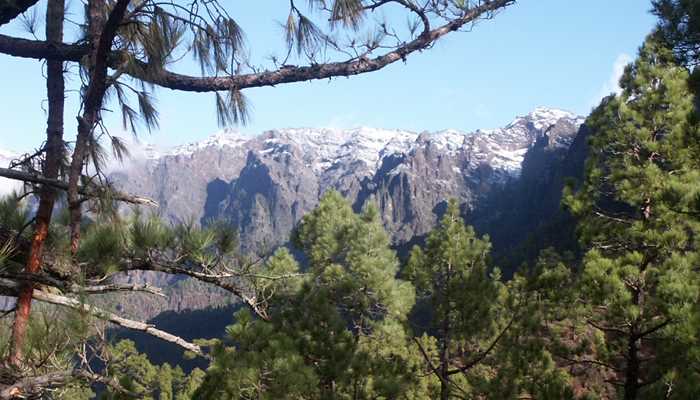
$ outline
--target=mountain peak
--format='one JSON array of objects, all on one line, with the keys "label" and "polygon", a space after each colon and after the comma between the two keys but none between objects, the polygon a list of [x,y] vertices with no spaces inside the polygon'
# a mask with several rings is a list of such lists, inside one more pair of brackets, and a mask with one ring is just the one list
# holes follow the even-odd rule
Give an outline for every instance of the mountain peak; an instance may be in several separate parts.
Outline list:
[{"label": "mountain peak", "polygon": [[197,142],[193,142],[173,148],[165,154],[174,156],[179,155],[191,155],[196,152],[211,147],[219,148],[226,147],[234,148],[242,146],[250,138],[243,135],[239,131],[227,128],[219,131],[205,139]]},{"label": "mountain peak", "polygon": [[[349,129],[329,128],[286,128],[270,130],[255,136],[246,136],[233,131],[222,131],[202,141],[179,147],[149,162],[147,167],[138,166],[115,176],[124,190],[151,197],[163,205],[163,214],[175,222],[191,217],[199,221],[223,218],[239,229],[242,246],[250,251],[261,243],[274,243],[286,236],[302,216],[316,205],[320,196],[329,189],[339,190],[358,210],[370,202],[377,202],[394,240],[398,242],[426,233],[436,220],[438,207],[448,198],[459,198],[469,206],[520,176],[527,153],[539,143],[556,152],[566,151],[577,131],[575,114],[554,109],[538,108],[514,125],[490,130],[467,131],[451,129],[419,133],[407,130],[359,127]],[[556,129],[544,134],[549,121],[557,125]],[[543,152],[532,152],[537,156]]]},{"label": "mountain peak", "polygon": [[525,115],[516,117],[514,121],[510,123],[507,127],[512,127],[519,124],[523,124],[532,123],[536,130],[542,130],[562,120],[565,120],[574,124],[575,125],[579,125],[583,122],[584,118],[572,112],[556,108],[540,106],[529,113]]},{"label": "mountain peak", "polygon": [[577,127],[584,120],[572,112],[550,107],[538,107],[526,115],[517,117],[513,122],[502,128],[468,132],[457,129],[445,129],[433,132],[418,133],[400,129],[389,129],[361,126],[346,129],[336,128],[284,128],[269,130],[259,135],[248,136],[231,129],[224,129],[203,140],[175,147],[163,152],[149,148],[149,159],[154,160],[169,156],[191,156],[206,149],[223,150],[240,149],[244,151],[254,149],[269,158],[287,151],[290,144],[296,147],[303,153],[304,163],[310,166],[318,174],[339,163],[347,164],[359,161],[365,163],[369,174],[376,170],[385,156],[400,153],[406,154],[415,148],[429,144],[435,145],[438,151],[450,154],[464,150],[478,141],[485,152],[498,155],[497,160],[504,159],[503,163],[495,161],[495,167],[515,172],[519,169],[525,151],[546,128],[563,120]]},{"label": "mountain peak", "polygon": [[561,119],[563,118],[574,119],[578,117],[575,113],[566,110],[550,107],[540,106],[535,108],[535,109],[527,115],[531,117],[531,118],[536,119],[546,118],[555,119]]}]

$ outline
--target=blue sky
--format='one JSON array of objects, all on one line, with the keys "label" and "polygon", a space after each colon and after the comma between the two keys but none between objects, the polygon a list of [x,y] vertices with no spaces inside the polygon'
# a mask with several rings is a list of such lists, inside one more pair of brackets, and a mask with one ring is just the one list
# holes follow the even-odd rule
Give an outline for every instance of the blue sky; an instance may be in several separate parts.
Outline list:
[{"label": "blue sky", "polygon": [[[380,71],[356,77],[283,85],[272,88],[251,89],[244,92],[253,105],[251,124],[238,129],[247,134],[256,134],[268,129],[284,127],[345,127],[366,126],[407,129],[417,131],[451,128],[469,130],[501,126],[539,106],[559,107],[585,115],[602,95],[614,90],[616,74],[634,55],[655,21],[648,11],[651,5],[646,0],[522,0],[490,21],[481,22],[472,32],[452,34],[438,42],[433,49],[411,56],[406,63],[393,64]],[[45,93],[41,62],[0,55],[0,118],[2,125],[0,148],[23,152],[39,145],[43,139],[46,115],[42,109]],[[203,139],[217,130],[214,95],[175,92],[161,89],[156,92],[161,123],[158,131],[140,134],[143,141],[165,145],[179,144]],[[233,2],[232,13],[246,32],[253,58],[261,59],[283,42],[276,21],[284,19],[286,2],[279,0]],[[70,138],[76,128],[77,102],[75,93],[69,93],[66,114],[66,136]],[[22,33],[19,23],[14,22],[0,29],[0,33],[17,35]],[[105,120],[113,133],[121,131],[120,119],[109,116]],[[72,77],[73,87],[78,77]]]}]

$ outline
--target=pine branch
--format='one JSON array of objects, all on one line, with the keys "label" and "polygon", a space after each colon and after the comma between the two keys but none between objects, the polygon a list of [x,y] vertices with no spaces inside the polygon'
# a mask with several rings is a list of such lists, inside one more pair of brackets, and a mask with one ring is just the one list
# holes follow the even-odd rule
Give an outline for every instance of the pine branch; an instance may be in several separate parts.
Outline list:
[{"label": "pine branch", "polygon": [[622,370],[612,365],[599,360],[591,359],[580,359],[567,357],[559,354],[553,354],[554,356],[568,362],[570,366],[574,364],[579,365],[593,365],[600,366],[615,372],[621,372]]},{"label": "pine branch", "polygon": [[448,377],[443,377],[442,375],[436,366],[434,366],[430,358],[418,339],[419,338],[413,337],[413,341],[415,342],[419,349],[421,353],[429,368],[433,373],[437,377],[446,384],[449,384],[450,382]]},{"label": "pine branch", "polygon": [[[186,350],[203,357],[208,358],[203,352],[200,346],[189,342],[179,337],[158,329],[152,325],[142,322],[125,318],[110,312],[88,304],[86,304],[77,299],[50,293],[38,290],[34,290],[33,295],[33,299],[47,303],[65,307],[81,311],[100,319],[110,322],[114,324],[131,330],[140,331],[160,339],[177,345]],[[15,282],[7,281],[0,281],[0,294],[12,297],[16,297],[19,293],[20,285]]]},{"label": "pine branch", "polygon": [[30,282],[33,284],[39,284],[57,289],[64,293],[79,294],[101,294],[117,292],[143,292],[155,295],[161,297],[166,297],[162,289],[154,286],[148,283],[142,284],[121,284],[115,283],[111,284],[89,285],[83,285],[55,278],[42,274],[10,273],[0,271],[0,278],[11,280],[15,282]]},{"label": "pine branch", "polygon": [[129,271],[154,271],[179,275],[185,275],[196,279],[202,282],[209,283],[219,287],[233,294],[242,300],[254,314],[264,320],[270,320],[266,311],[258,300],[256,295],[247,294],[242,286],[231,282],[231,278],[240,277],[241,274],[228,273],[224,272],[220,273],[209,273],[196,271],[191,268],[185,268],[175,262],[157,254],[152,254],[145,258],[133,258],[121,260],[119,270],[124,272]]},{"label": "pine branch", "polygon": [[155,287],[147,283],[143,284],[110,284],[86,286],[82,286],[74,284],[70,286],[68,292],[72,293],[101,294],[115,292],[144,292],[162,297],[166,297],[161,288]]},{"label": "pine branch", "polygon": [[[157,207],[158,205],[154,200],[144,197],[131,195],[126,193],[118,192],[102,186],[92,185],[87,187],[83,186],[79,188],[79,193],[84,196],[89,197],[103,197],[107,195],[114,200],[127,203]],[[68,190],[68,183],[60,180],[49,179],[29,173],[5,168],[0,168],[0,177],[37,184],[47,185],[60,190]]]},{"label": "pine branch", "polygon": [[[163,69],[155,71],[142,61],[135,61],[138,67],[128,72],[133,77],[169,89],[193,92],[209,92],[228,91],[234,88],[238,90],[255,87],[274,86],[280,84],[357,75],[376,71],[400,60],[405,61],[408,55],[430,48],[438,39],[498,10],[514,4],[516,0],[492,0],[484,1],[468,10],[461,16],[439,27],[423,33],[413,40],[402,44],[396,48],[372,59],[365,57],[338,62],[332,62],[307,66],[283,66],[277,70],[227,76],[198,77],[179,74]],[[89,47],[82,45],[51,45],[46,42],[13,38],[5,35],[0,35],[0,53],[21,57],[42,59],[55,58],[77,62],[89,53]],[[118,52],[112,52],[109,58],[110,68],[120,69],[122,58]]]},{"label": "pine branch", "polygon": [[674,321],[671,319],[667,319],[662,322],[644,331],[632,336],[633,340],[641,339],[661,329],[662,329],[672,323]]},{"label": "pine branch", "polygon": [[502,330],[498,335],[492,342],[487,349],[481,352],[471,360],[466,363],[461,367],[447,371],[447,375],[452,375],[458,373],[462,373],[467,371],[474,367],[482,361],[491,353],[498,343],[505,335],[507,331],[511,328],[516,319],[515,315],[506,326]]},{"label": "pine branch", "polygon": [[595,328],[603,332],[608,333],[615,333],[624,336],[628,335],[628,332],[624,330],[614,327],[604,326],[597,323],[590,319],[586,319],[586,323]]},{"label": "pine branch", "polygon": [[57,289],[64,293],[83,294],[102,294],[116,292],[143,292],[163,297],[165,297],[163,290],[148,283],[142,284],[122,284],[114,283],[110,284],[88,285],[83,285],[65,280],[52,277],[42,273],[37,274],[19,273],[13,273],[4,271],[0,271],[0,278],[7,279],[18,283],[27,282],[49,286]]}]

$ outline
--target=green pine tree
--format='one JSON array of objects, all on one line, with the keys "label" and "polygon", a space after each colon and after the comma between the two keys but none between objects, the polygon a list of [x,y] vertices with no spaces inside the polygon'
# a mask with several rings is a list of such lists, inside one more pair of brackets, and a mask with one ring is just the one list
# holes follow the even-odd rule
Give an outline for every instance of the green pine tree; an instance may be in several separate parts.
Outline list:
[{"label": "green pine tree", "polygon": [[[581,389],[582,385],[576,383],[585,381],[586,386],[591,386],[591,378],[582,370],[573,371],[565,367],[566,343],[570,335],[571,317],[570,308],[574,298],[574,275],[570,267],[572,259],[561,256],[551,249],[545,249],[541,253],[533,268],[520,270],[507,284],[507,296],[505,302],[505,308],[512,317],[512,324],[498,344],[494,356],[493,364],[497,372],[494,378],[487,382],[485,391],[488,398],[513,399],[531,398],[545,400],[574,399],[587,399],[590,391]],[[574,391],[575,386],[579,386],[578,391]]]},{"label": "green pine tree", "polygon": [[[228,336],[237,346],[215,346],[213,363],[194,399],[305,399],[426,398],[425,390],[429,383],[415,378],[422,372],[419,357],[409,351],[405,322],[414,301],[414,290],[410,283],[396,279],[399,265],[375,210],[370,208],[360,215],[355,214],[346,200],[334,191],[325,195],[316,209],[303,218],[293,237],[294,243],[308,261],[304,277],[284,287],[276,288],[271,303],[271,321],[254,320],[246,310],[236,314],[237,323],[228,329]],[[280,250],[268,263],[272,269],[290,272],[301,268],[286,250]]]},{"label": "green pine tree", "polygon": [[695,66],[700,60],[700,4],[694,0],[652,0],[652,11],[659,19],[655,33],[656,38],[662,40],[664,44],[673,50],[677,60],[682,64],[689,66]]},{"label": "green pine tree", "polygon": [[505,294],[505,288],[501,281],[498,269],[490,272],[488,262],[490,243],[488,237],[478,238],[472,228],[465,226],[460,216],[457,202],[452,200],[438,228],[429,234],[425,250],[415,247],[412,251],[406,272],[412,279],[420,296],[426,297],[432,310],[432,326],[437,338],[437,358],[436,363],[426,355],[426,361],[433,373],[440,381],[439,398],[446,399],[471,393],[488,372],[484,362],[492,353],[503,329],[502,301]]},{"label": "green pine tree", "polygon": [[136,350],[135,343],[129,340],[123,340],[109,347],[109,365],[106,372],[108,376],[116,380],[120,386],[129,392],[125,393],[113,387],[106,387],[98,398],[104,400],[121,400],[132,399],[134,395],[147,400],[181,400],[190,399],[196,387],[200,384],[204,373],[199,369],[195,369],[187,376],[180,367],[173,368],[167,363],[160,366],[152,364],[146,355],[140,353]]},{"label": "green pine tree", "polygon": [[671,51],[649,38],[640,50],[638,59],[627,68],[621,80],[622,94],[605,99],[586,121],[593,133],[585,181],[576,195],[567,194],[566,202],[580,219],[579,232],[587,251],[580,283],[581,322],[595,333],[595,344],[586,360],[588,367],[602,369],[624,399],[655,398],[690,398],[683,395],[700,391],[698,368],[698,297],[700,293],[700,277],[697,270],[700,223],[692,211],[700,189],[700,126],[693,106],[694,98],[688,88],[688,70],[676,64]]}]

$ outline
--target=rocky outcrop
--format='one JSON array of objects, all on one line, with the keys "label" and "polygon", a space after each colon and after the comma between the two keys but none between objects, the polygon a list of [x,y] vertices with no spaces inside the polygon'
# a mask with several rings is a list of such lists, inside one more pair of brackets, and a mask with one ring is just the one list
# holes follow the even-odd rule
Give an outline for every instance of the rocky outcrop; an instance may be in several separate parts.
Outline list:
[{"label": "rocky outcrop", "polygon": [[114,175],[114,179],[126,190],[153,197],[160,203],[162,215],[175,223],[191,219],[204,224],[211,220],[226,220],[239,230],[243,251],[261,251],[283,243],[298,220],[315,206],[325,190],[335,189],[348,198],[358,211],[371,202],[377,206],[395,243],[406,242],[429,231],[435,224],[449,198],[457,198],[466,210],[476,210],[481,202],[516,181],[520,175],[526,153],[536,148],[568,149],[583,119],[561,110],[539,108],[529,114],[518,118],[504,128],[466,132],[451,130],[417,133],[407,131],[364,128],[346,130],[324,129],[284,129],[269,131],[255,137],[246,137],[227,132],[213,136],[205,141],[184,146],[160,154],[153,152],[145,159]]},{"label": "rocky outcrop", "polygon": [[[344,195],[358,211],[371,204],[375,204],[398,249],[405,250],[433,228],[450,198],[458,198],[468,222],[480,232],[490,234],[502,266],[512,270],[509,260],[521,260],[528,251],[534,256],[538,248],[556,243],[536,242],[542,238],[570,238],[573,228],[565,213],[560,212],[559,204],[565,177],[580,175],[585,157],[585,133],[577,135],[582,118],[560,110],[539,108],[529,114],[519,117],[503,128],[470,132],[451,130],[417,133],[408,131],[366,128],[342,130],[330,129],[278,129],[249,138],[227,130],[200,142],[161,151],[149,146],[133,153],[142,153],[112,174],[111,179],[124,190],[153,198],[158,202],[160,215],[173,223],[192,222],[205,225],[214,220],[226,220],[239,231],[242,251],[247,252],[265,252],[286,242],[292,229],[302,216],[314,208],[325,191],[333,189]],[[185,279],[148,272],[122,277],[126,280],[149,281],[168,288],[169,298],[153,300],[136,296],[120,304],[123,313],[147,318],[165,310],[179,310],[232,301],[229,295]],[[546,234],[551,229],[558,230],[556,235]]]},{"label": "rocky outcrop", "polygon": [[[576,135],[583,118],[559,110],[540,108],[499,129],[465,132],[454,130],[418,133],[398,130],[363,128],[345,130],[325,129],[282,129],[269,131],[253,138],[225,131],[204,141],[160,152],[148,147],[145,156],[112,175],[113,180],[127,191],[152,197],[159,202],[161,215],[174,223],[192,221],[205,225],[214,220],[224,220],[239,230],[242,251],[264,253],[286,242],[293,228],[303,215],[313,209],[327,190],[334,189],[344,195],[358,211],[370,204],[376,205],[398,251],[403,252],[413,243],[419,242],[436,224],[450,198],[458,198],[468,222],[475,225],[478,231],[491,234],[498,255],[515,254],[526,239],[557,212],[566,166],[580,141]],[[126,279],[162,280],[161,285],[169,288],[169,300],[149,303],[131,300],[122,304],[123,311],[149,317],[160,311],[199,308],[206,304],[221,304],[232,300],[224,293],[198,286],[195,296],[183,294],[197,283],[170,277],[139,276]]]}]

